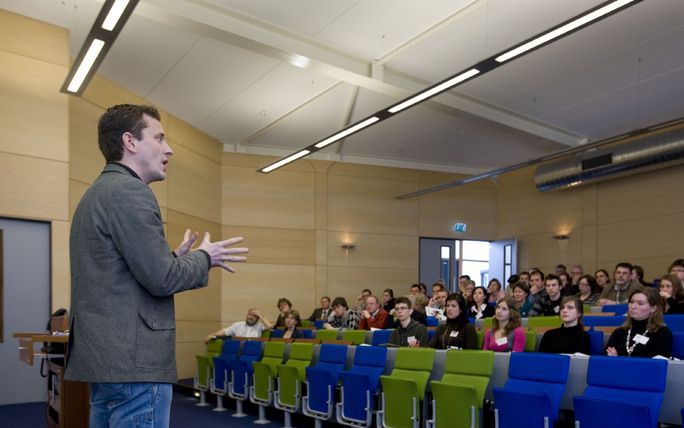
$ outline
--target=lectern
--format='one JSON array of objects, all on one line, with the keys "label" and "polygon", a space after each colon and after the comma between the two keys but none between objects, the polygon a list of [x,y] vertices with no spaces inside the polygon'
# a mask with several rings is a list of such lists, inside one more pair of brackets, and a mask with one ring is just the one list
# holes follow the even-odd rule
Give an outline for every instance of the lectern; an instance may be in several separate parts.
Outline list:
[{"label": "lectern", "polygon": [[[64,381],[64,363],[68,349],[68,316],[52,317],[50,321],[50,329],[53,333],[14,333],[12,336],[19,339],[19,359],[33,367],[35,359],[44,360],[47,367],[47,377],[48,401],[46,418],[48,427],[53,428],[87,428],[89,411],[89,391],[87,383]],[[36,345],[42,346],[49,343],[54,344],[61,344],[65,353],[48,353],[44,351],[51,349],[47,346],[39,352],[34,351]]]}]

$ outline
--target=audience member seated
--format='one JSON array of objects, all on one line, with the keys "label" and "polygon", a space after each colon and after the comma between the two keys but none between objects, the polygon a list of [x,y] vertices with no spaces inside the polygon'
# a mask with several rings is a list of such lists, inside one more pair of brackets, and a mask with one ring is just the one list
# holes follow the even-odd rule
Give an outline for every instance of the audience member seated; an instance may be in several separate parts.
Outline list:
[{"label": "audience member seated", "polygon": [[365,310],[365,306],[366,298],[372,294],[371,290],[367,289],[363,289],[361,293],[357,298],[356,302],[353,309],[360,313],[364,310]]},{"label": "audience member seated", "polygon": [[327,296],[323,296],[320,301],[321,307],[314,309],[314,310],[308,319],[309,321],[314,322],[318,320],[327,320],[330,312],[330,298]]},{"label": "audience member seated", "polygon": [[[428,306],[429,300],[426,295],[421,292],[420,284],[416,284],[411,287],[411,293],[407,296],[411,302],[412,306],[414,312],[418,312],[425,316],[425,306]],[[418,292],[414,294],[415,287],[418,286]]]},{"label": "audience member seated", "polygon": [[512,287],[512,298],[517,309],[521,317],[529,317],[529,311],[533,308],[533,303],[528,299],[530,288],[527,282],[521,281],[516,282]]},{"label": "audience member seated", "polygon": [[303,332],[296,327],[301,326],[301,319],[298,311],[294,310],[290,310],[285,317],[285,329],[282,338],[287,339],[292,339],[303,338],[304,336]]},{"label": "audience member seated", "polygon": [[436,296],[439,291],[441,291],[445,290],[445,287],[443,282],[441,281],[437,281],[439,282],[435,282],[432,286],[432,292],[430,300],[430,306],[432,303],[432,299]]},{"label": "audience member seated", "polygon": [[642,357],[650,358],[658,355],[669,358],[672,352],[673,336],[669,328],[665,326],[663,319],[662,300],[657,291],[651,288],[642,288],[631,292],[628,301],[628,310],[625,323],[611,334],[606,347],[606,355],[611,356]]},{"label": "audience member seated", "polygon": [[598,286],[597,293],[601,294],[603,290],[612,286],[610,276],[608,272],[604,269],[599,269],[595,272],[594,277]]},{"label": "audience member seated", "polygon": [[631,281],[631,276],[632,264],[625,262],[621,262],[616,265],[614,273],[613,286],[605,288],[601,294],[599,300],[599,305],[614,304],[620,304],[627,303],[629,295],[634,291],[641,288],[641,285],[635,281]]},{"label": "audience member seated", "polygon": [[446,319],[445,311],[446,307],[446,300],[448,296],[448,292],[444,289],[437,291],[434,296],[430,300],[430,304],[425,308],[426,316],[431,316],[436,317],[439,321]]},{"label": "audience member seated", "polygon": [[638,265],[633,265],[632,267],[630,280],[633,282],[639,283],[642,287],[651,287],[654,285],[650,283],[649,283],[644,280],[644,268]]},{"label": "audience member seated", "polygon": [[467,307],[471,307],[474,303],[473,298],[473,292],[476,286],[476,285],[475,281],[471,280],[469,280],[465,285],[464,289],[462,294],[465,300]]},{"label": "audience member seated", "polygon": [[383,291],[383,309],[389,314],[392,310],[393,312],[395,302],[393,289],[389,288],[388,288]]},{"label": "audience member seated", "polygon": [[494,307],[493,307],[487,303],[489,298],[487,290],[484,287],[480,286],[474,289],[472,294],[473,304],[470,308],[469,316],[476,319],[493,317],[494,313]]},{"label": "audience member seated", "polygon": [[560,311],[560,306],[562,298],[560,287],[560,279],[555,275],[549,274],[546,278],[544,283],[545,285],[546,294],[541,297],[534,305],[530,311],[528,316],[551,316],[558,315]]},{"label": "audience member seated", "polygon": [[369,330],[372,328],[381,329],[386,328],[388,320],[388,313],[380,307],[377,296],[370,295],[366,299],[365,308],[361,313],[361,319],[358,325],[358,329]]},{"label": "audience member seated", "polygon": [[501,298],[508,297],[512,297],[512,286],[516,283],[520,281],[518,274],[512,274],[507,280],[507,288],[500,293],[502,296],[498,299],[494,300],[491,294],[489,299],[492,306],[495,306],[497,301]]},{"label": "audience member seated", "polygon": [[583,269],[581,265],[575,265],[571,268],[570,272],[571,278],[571,284],[577,285],[579,284],[579,280],[584,274]]},{"label": "audience member seated", "polygon": [[335,297],[332,302],[332,312],[329,316],[327,323],[323,324],[325,329],[357,329],[359,322],[359,314],[354,310],[349,308],[345,298],[341,297]]},{"label": "audience member seated", "polygon": [[559,328],[547,331],[542,337],[538,352],[551,353],[563,353],[568,354],[581,353],[586,355],[590,355],[590,338],[581,322],[581,318],[583,314],[583,304],[577,296],[568,296],[563,298],[561,305],[560,317],[563,325]]},{"label": "audience member seated", "polygon": [[561,274],[567,273],[567,267],[563,264],[557,264],[555,267],[554,271],[555,275],[560,277]]},{"label": "audience member seated", "polygon": [[524,351],[525,343],[525,334],[524,329],[520,327],[521,319],[514,302],[511,298],[506,298],[500,300],[497,304],[492,324],[492,328],[487,330],[485,333],[483,349],[501,352],[520,352]]},{"label": "audience member seated", "polygon": [[530,286],[530,293],[528,297],[532,304],[535,304],[540,298],[546,294],[544,284],[544,276],[543,272],[537,270],[530,273],[528,282]]},{"label": "audience member seated", "polygon": [[530,282],[530,276],[529,272],[525,271],[523,271],[518,274],[518,281],[524,282],[528,284],[529,286]]},{"label": "audience member seated", "polygon": [[405,347],[426,347],[428,344],[428,334],[426,326],[414,320],[411,316],[412,308],[411,301],[406,297],[398,297],[395,301],[395,314],[397,318],[397,324],[389,339],[389,345]]},{"label": "audience member seated", "polygon": [[[503,290],[501,283],[498,279],[494,278],[489,281],[487,286],[488,298],[488,303],[492,303],[492,308],[496,303],[500,298],[506,297],[505,293]],[[509,285],[511,284],[509,281]]]},{"label": "audience member seated", "polygon": [[465,288],[466,286],[471,280],[470,276],[466,274],[467,275],[461,275],[459,278],[459,292],[463,295],[465,295]]},{"label": "audience member seated", "polygon": [[427,346],[438,349],[477,349],[477,334],[473,326],[469,323],[466,311],[465,300],[458,294],[451,294],[446,299],[446,323],[439,325],[436,330],[434,335]]},{"label": "audience member seated", "polygon": [[243,337],[261,337],[262,333],[265,329],[270,329],[273,327],[270,321],[263,317],[256,308],[249,308],[245,321],[236,322],[225,328],[210,334],[205,338],[205,342],[208,342],[212,339],[218,336]]},{"label": "audience member seated", "polygon": [[684,285],[684,259],[676,259],[670,266],[668,270],[669,274],[671,274],[675,275],[679,278],[683,285]]},{"label": "audience member seated", "polygon": [[565,272],[558,276],[561,284],[561,295],[566,296],[573,296],[578,294],[579,290],[578,285],[573,283],[571,277],[569,273]]},{"label": "audience member seated", "polygon": [[662,277],[659,282],[659,293],[664,301],[664,312],[668,314],[684,314],[684,291],[681,280],[675,275],[669,274]]},{"label": "audience member seated", "polygon": [[275,327],[285,327],[285,317],[290,310],[292,310],[292,302],[288,299],[283,297],[279,299],[277,303],[277,307],[280,313],[276,321]]},{"label": "audience member seated", "polygon": [[599,288],[595,278],[590,275],[582,275],[579,280],[578,284],[579,290],[579,294],[578,296],[581,301],[583,305],[596,306],[598,303],[599,295],[598,288]]}]

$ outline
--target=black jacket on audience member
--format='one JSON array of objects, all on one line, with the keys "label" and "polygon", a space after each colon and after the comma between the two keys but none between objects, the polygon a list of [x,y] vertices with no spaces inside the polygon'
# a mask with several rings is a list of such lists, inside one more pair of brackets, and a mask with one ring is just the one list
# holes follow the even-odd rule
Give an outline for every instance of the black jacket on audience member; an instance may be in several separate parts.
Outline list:
[{"label": "black jacket on audience member", "polygon": [[539,352],[550,353],[561,353],[572,354],[577,352],[590,355],[590,337],[581,324],[576,325],[578,326],[570,327],[561,326],[560,328],[549,330],[543,335],[540,343]]},{"label": "black jacket on audience member", "polygon": [[[671,330],[665,326],[660,328],[655,332],[647,332],[648,342],[645,344],[636,344],[631,354],[631,357],[642,357],[651,358],[657,355],[670,358],[672,353],[673,337]],[[613,332],[608,341],[606,348],[613,347],[616,349],[619,356],[628,356],[626,340],[629,331],[621,327]],[[644,335],[648,319],[637,321],[633,319],[630,337],[632,340],[636,334]],[[630,340],[630,346],[634,345],[634,341]]]}]

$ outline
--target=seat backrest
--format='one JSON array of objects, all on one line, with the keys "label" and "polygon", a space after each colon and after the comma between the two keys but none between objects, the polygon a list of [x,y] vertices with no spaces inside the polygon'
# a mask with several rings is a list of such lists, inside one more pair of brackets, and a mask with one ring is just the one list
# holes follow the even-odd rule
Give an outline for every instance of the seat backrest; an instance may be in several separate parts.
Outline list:
[{"label": "seat backrest", "polygon": [[213,339],[208,342],[207,344],[205,356],[212,358],[220,355],[222,350],[223,341],[224,340],[216,338],[218,339]]},{"label": "seat backrest", "polygon": [[527,327],[558,327],[562,324],[559,316],[539,316],[537,317],[531,317],[527,319]]},{"label": "seat backrest", "polygon": [[276,377],[277,371],[277,366],[281,364],[283,359],[285,347],[285,342],[265,342],[263,355],[260,361],[262,363],[269,366],[271,369],[272,376]]},{"label": "seat backrest", "polygon": [[305,379],[306,367],[310,365],[313,355],[313,343],[292,343],[290,346],[290,351],[288,359],[284,366],[291,367],[295,367],[298,372],[300,380]]},{"label": "seat backrest", "polygon": [[330,330],[323,329],[319,330],[316,330],[315,334],[315,338],[316,338],[322,341],[325,340],[335,340],[337,339],[338,331],[336,330]]},{"label": "seat backrest", "polygon": [[367,376],[370,384],[370,388],[374,391],[377,389],[380,377],[384,371],[387,357],[387,347],[365,346],[356,348],[352,367],[347,372],[366,375]]},{"label": "seat backrest", "polygon": [[684,315],[678,314],[665,314],[664,319],[665,323],[671,331],[675,332],[684,331]]},{"label": "seat backrest", "polygon": [[426,386],[433,367],[434,361],[435,350],[431,348],[398,348],[396,354],[395,365],[390,376],[402,379],[407,379],[414,380],[417,384],[419,396],[424,395]]},{"label": "seat backrest", "polygon": [[618,326],[622,325],[625,321],[625,316],[597,316],[587,315],[582,317],[582,323],[586,326]]},{"label": "seat backrest", "polygon": [[446,353],[445,372],[441,380],[442,383],[457,385],[470,385],[475,389],[478,402],[482,402],[484,400],[487,387],[493,370],[494,358],[494,351],[472,350],[451,350]]},{"label": "seat backrest", "polygon": [[627,312],[628,308],[628,304],[608,304],[610,305],[605,305],[601,307],[601,312],[612,312],[616,315],[623,315]]},{"label": "seat backrest", "polygon": [[553,414],[557,414],[560,406],[560,402],[563,395],[568,377],[570,359],[569,355],[563,355],[536,353],[512,353],[509,362],[508,380],[503,388],[538,393],[545,393],[550,398]]},{"label": "seat backrest", "polygon": [[591,329],[586,332],[589,334],[590,342],[590,355],[604,355],[604,335],[603,331]]},{"label": "seat backrest", "polygon": [[376,330],[372,331],[371,345],[376,346],[389,343],[390,337],[394,329],[383,329],[381,330]]},{"label": "seat backrest", "polygon": [[365,343],[366,336],[367,332],[366,330],[344,330],[342,336],[342,340],[351,341],[353,345],[359,345]]},{"label": "seat backrest", "polygon": [[225,340],[222,346],[221,357],[225,359],[234,359],[238,356],[240,348],[240,341],[236,340]]},{"label": "seat backrest", "polygon": [[589,366],[587,372],[587,387],[584,392],[583,397],[649,406],[653,423],[657,420],[665,389],[668,364],[667,360],[655,359],[618,357],[592,356],[589,361]]},{"label": "seat backrest", "polygon": [[673,341],[672,356],[679,359],[684,359],[684,332],[673,332]]},{"label": "seat backrest", "polygon": [[242,350],[241,349],[240,360],[244,357],[253,357],[260,358],[262,353],[262,342],[258,341],[248,341],[243,343]]},{"label": "seat backrest", "polygon": [[284,330],[282,329],[272,329],[270,334],[270,338],[282,338],[284,334]]},{"label": "seat backrest", "polygon": [[316,364],[316,368],[329,369],[333,369],[335,370],[344,368],[346,361],[347,349],[347,345],[327,344],[322,344],[320,347],[318,360]]},{"label": "seat backrest", "polygon": [[524,351],[527,352],[534,352],[536,351],[537,343],[537,335],[536,331],[529,329],[525,331],[525,342]]},{"label": "seat backrest", "polygon": [[439,322],[439,320],[434,316],[427,316],[426,318],[427,326],[430,327],[434,327],[438,326]]}]

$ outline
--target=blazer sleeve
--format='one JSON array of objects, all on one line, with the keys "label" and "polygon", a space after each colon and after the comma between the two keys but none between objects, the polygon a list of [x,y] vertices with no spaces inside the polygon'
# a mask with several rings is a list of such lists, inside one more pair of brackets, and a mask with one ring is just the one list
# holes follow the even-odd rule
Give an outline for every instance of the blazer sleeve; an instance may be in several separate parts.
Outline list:
[{"label": "blazer sleeve", "polygon": [[163,225],[157,202],[150,188],[137,180],[127,180],[111,192],[111,203],[107,205],[109,210],[107,227],[115,246],[138,283],[144,287],[150,294],[159,297],[169,296],[184,290],[202,287],[208,283],[209,255],[202,251],[192,251],[182,257],[175,257],[164,236]]}]

